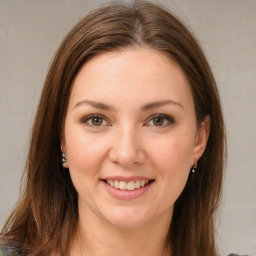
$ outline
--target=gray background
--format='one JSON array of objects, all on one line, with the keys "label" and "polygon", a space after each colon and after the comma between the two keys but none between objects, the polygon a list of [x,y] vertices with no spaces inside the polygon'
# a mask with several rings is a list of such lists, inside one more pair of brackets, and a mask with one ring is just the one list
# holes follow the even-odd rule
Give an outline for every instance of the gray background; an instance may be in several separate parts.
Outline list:
[{"label": "gray background", "polygon": [[[155,2],[163,3],[183,20],[198,38],[208,58],[218,83],[222,99],[228,137],[228,159],[223,198],[218,227],[218,240],[222,255],[232,252],[256,256],[256,170],[255,165],[256,153],[256,84],[256,0],[163,0]],[[26,156],[30,130],[37,103],[47,70],[54,53],[63,37],[72,26],[90,10],[107,1],[57,0],[0,0],[0,126],[0,228],[9,214],[19,194],[19,184]]]}]

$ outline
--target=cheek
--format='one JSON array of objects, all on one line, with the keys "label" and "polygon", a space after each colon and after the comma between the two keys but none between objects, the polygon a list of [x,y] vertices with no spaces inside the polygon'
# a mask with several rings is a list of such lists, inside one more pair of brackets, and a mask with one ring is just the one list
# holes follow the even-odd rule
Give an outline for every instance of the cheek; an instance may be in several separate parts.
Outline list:
[{"label": "cheek", "polygon": [[161,140],[157,140],[154,144],[154,147],[151,147],[151,153],[154,157],[154,161],[159,165],[160,165],[164,168],[161,169],[174,169],[181,170],[185,167],[190,167],[191,158],[193,154],[193,144],[191,139],[187,137],[183,136],[171,136],[173,137],[162,138]]},{"label": "cheek", "polygon": [[171,136],[168,138],[162,139],[157,141],[151,149],[151,154],[154,167],[161,179],[163,184],[162,189],[167,191],[168,196],[173,195],[167,200],[175,201],[178,197],[182,191],[187,181],[190,170],[190,165],[193,154],[193,146],[192,139],[188,136]]},{"label": "cheek", "polygon": [[160,143],[155,145],[154,150],[152,148],[152,155],[154,155],[153,161],[154,167],[157,173],[161,186],[159,191],[159,195],[161,195],[161,201],[165,203],[163,207],[167,207],[173,206],[175,202],[178,198],[182,192],[187,182],[190,170],[190,161],[192,152],[190,144],[178,139],[174,137],[174,139],[165,140]]},{"label": "cheek", "polygon": [[76,171],[80,170],[87,173],[91,173],[96,170],[97,170],[97,166],[101,165],[102,159],[106,156],[107,150],[106,144],[107,146],[108,144],[105,137],[99,138],[99,135],[94,135],[88,134],[83,131],[69,131],[67,128],[66,144],[67,157],[69,165],[70,171],[76,170]]},{"label": "cheek", "polygon": [[89,194],[97,187],[98,181],[100,174],[100,170],[105,157],[107,151],[106,147],[107,143],[103,138],[98,139],[94,136],[90,136],[83,131],[75,132],[71,133],[68,129],[66,133],[68,136],[65,137],[67,156],[71,178],[74,185],[78,193],[82,198]]}]

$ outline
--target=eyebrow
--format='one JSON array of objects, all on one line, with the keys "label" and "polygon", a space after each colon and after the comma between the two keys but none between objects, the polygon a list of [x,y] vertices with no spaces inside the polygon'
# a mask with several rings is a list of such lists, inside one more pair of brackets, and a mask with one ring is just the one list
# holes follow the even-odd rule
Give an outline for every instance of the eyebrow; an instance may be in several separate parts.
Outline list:
[{"label": "eyebrow", "polygon": [[145,111],[155,108],[161,107],[166,105],[173,104],[178,106],[182,108],[183,110],[183,105],[179,103],[172,100],[165,100],[163,101],[159,101],[151,103],[145,105],[140,108],[141,111]]},{"label": "eyebrow", "polygon": [[[178,106],[182,108],[183,110],[183,108],[182,104],[179,103],[172,100],[162,100],[164,101],[160,101],[149,103],[145,105],[140,108],[140,111],[147,111],[151,109],[158,108],[166,105],[173,104]],[[84,99],[78,102],[74,105],[73,109],[84,104],[89,105],[95,108],[103,110],[114,110],[116,109],[112,106],[102,103]]]},{"label": "eyebrow", "polygon": [[82,100],[78,102],[74,105],[73,109],[84,104],[85,104],[89,105],[98,109],[107,110],[114,110],[114,107],[108,105],[103,103],[92,101],[84,99],[85,100]]}]

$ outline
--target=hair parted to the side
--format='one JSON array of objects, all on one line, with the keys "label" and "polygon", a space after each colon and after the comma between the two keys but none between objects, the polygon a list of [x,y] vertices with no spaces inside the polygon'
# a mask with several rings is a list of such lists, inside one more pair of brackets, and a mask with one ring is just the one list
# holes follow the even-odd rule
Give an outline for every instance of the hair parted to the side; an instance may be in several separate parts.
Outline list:
[{"label": "hair parted to the side", "polygon": [[61,155],[60,142],[73,79],[82,65],[91,58],[103,52],[134,47],[146,47],[158,50],[164,53],[179,64],[189,80],[193,94],[198,126],[208,114],[211,120],[210,134],[205,152],[198,163],[198,171],[194,176],[190,176],[183,192],[176,202],[167,240],[170,245],[175,256],[217,256],[215,240],[214,217],[219,204],[222,184],[222,180],[225,157],[225,131],[219,96],[213,76],[204,54],[195,39],[182,23],[173,15],[157,5],[143,1],[136,1],[132,4],[111,4],[93,11],[78,23],[66,37],[58,50],[50,68],[45,82],[33,127],[30,147],[26,167],[26,182],[24,192],[15,209],[7,221],[1,233],[1,244],[11,244],[20,248],[24,251],[24,255],[49,255],[54,252],[64,255],[69,255],[70,244],[76,233],[77,229],[78,216],[77,193],[73,186],[68,171],[63,169],[60,160]]}]

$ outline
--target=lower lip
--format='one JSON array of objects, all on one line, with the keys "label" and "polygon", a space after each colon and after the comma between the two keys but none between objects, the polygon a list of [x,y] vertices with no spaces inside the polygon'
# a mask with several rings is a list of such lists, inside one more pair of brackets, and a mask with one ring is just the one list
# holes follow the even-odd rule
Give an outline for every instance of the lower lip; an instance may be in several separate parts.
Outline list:
[{"label": "lower lip", "polygon": [[133,190],[134,191],[124,190],[116,189],[116,188],[109,185],[106,182],[102,181],[109,193],[114,197],[118,199],[127,200],[135,199],[140,197],[146,193],[154,182],[151,182],[143,187]]}]

